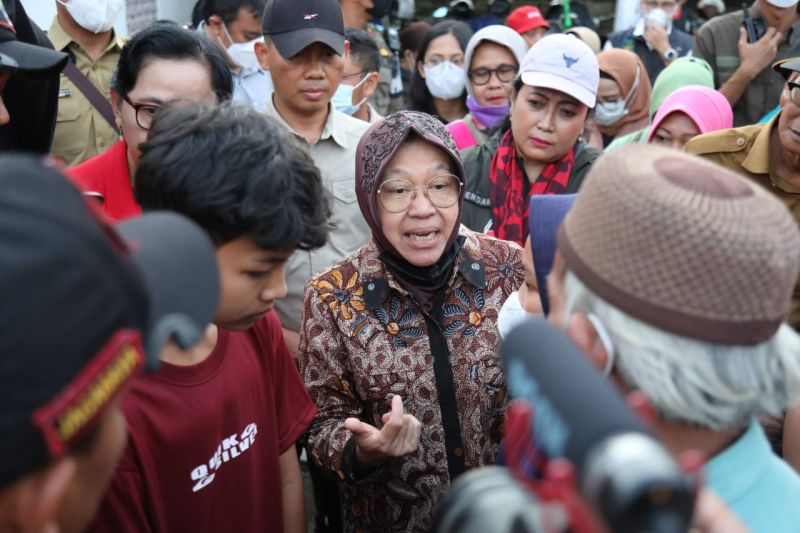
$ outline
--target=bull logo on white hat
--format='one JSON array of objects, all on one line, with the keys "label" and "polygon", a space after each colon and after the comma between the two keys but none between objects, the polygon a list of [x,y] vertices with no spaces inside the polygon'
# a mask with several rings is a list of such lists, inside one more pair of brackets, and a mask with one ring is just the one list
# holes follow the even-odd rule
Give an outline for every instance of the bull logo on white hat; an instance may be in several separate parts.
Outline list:
[{"label": "bull logo on white hat", "polygon": [[567,68],[571,68],[574,64],[578,62],[580,60],[577,58],[573,58],[568,56],[564,53],[565,54],[562,54],[564,60]]}]

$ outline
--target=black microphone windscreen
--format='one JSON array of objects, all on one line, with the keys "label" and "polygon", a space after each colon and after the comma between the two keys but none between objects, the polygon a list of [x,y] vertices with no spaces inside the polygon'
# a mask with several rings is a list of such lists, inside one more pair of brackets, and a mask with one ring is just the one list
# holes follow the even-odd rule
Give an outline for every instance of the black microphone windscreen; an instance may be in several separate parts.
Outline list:
[{"label": "black microphone windscreen", "polygon": [[514,398],[526,401],[533,407],[533,436],[536,447],[550,458],[566,458],[576,466],[579,476],[583,474],[586,458],[592,448],[611,436],[621,433],[648,433],[643,424],[628,406],[619,392],[606,382],[598,371],[564,333],[542,320],[530,320],[513,329],[502,344],[501,351],[509,391]]}]

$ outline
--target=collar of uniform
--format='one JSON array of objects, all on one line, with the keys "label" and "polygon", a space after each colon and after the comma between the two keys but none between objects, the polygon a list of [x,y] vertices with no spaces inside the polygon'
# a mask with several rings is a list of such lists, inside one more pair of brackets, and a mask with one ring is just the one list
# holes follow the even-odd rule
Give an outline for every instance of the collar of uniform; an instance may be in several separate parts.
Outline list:
[{"label": "collar of uniform", "polygon": [[[456,269],[468,283],[479,289],[486,289],[485,266],[481,256],[479,246],[467,236],[459,256],[456,261]],[[392,273],[385,269],[381,263],[382,273],[365,281],[362,285],[364,292],[364,302],[369,309],[375,309],[382,306],[392,289],[404,294],[408,293],[396,281]],[[374,240],[369,243],[370,249],[368,255],[376,255],[380,253]],[[449,281],[447,286],[452,286],[455,275]],[[465,235],[462,227],[460,234]]]},{"label": "collar of uniform", "polygon": [[723,501],[730,502],[735,501],[750,489],[762,474],[772,453],[770,446],[762,429],[756,420],[752,420],[747,430],[724,450],[712,458],[706,465],[706,475],[707,485],[715,491]]},{"label": "collar of uniform", "polygon": [[[80,46],[61,26],[58,21],[58,17],[56,15],[47,33],[47,36],[56,50],[63,51],[73,42],[77,45]],[[114,47],[115,47],[121,50],[125,43],[125,39],[117,34],[112,28],[112,38],[108,46],[104,52]]]},{"label": "collar of uniform", "polygon": [[774,125],[776,124],[780,113],[779,113],[765,124],[757,134],[751,148],[742,163],[742,167],[754,174],[770,174],[769,147],[770,134]]},{"label": "collar of uniform", "polygon": [[[343,113],[339,112],[332,108],[330,102],[328,105],[328,115],[321,135],[318,142],[330,138],[342,148],[348,148],[347,140],[341,125],[342,117],[348,117]],[[275,107],[274,102],[274,92],[265,102],[264,112],[268,115],[274,118],[295,135],[305,142],[304,137],[297,132],[280,114]]]}]

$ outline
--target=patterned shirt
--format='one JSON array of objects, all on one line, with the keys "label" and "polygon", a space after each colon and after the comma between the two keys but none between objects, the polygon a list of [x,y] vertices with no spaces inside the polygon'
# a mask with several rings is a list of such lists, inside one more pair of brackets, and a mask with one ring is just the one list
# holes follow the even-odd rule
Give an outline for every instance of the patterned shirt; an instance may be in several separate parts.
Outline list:
[{"label": "patterned shirt", "polygon": [[[516,245],[462,228],[460,233],[466,238],[445,291],[444,300],[432,316],[424,315],[379,259],[379,250],[374,240],[313,278],[306,287],[300,345],[302,376],[319,412],[308,431],[308,451],[315,462],[340,480],[345,531],[422,531],[430,529],[433,509],[449,485],[454,461],[471,468],[495,463],[507,402],[505,381],[497,352],[500,340],[497,324],[498,311],[506,299],[523,282],[522,249]],[[345,418],[356,417],[379,428],[395,394],[402,395],[405,412],[413,415],[423,424],[418,451],[390,461],[364,478],[357,478],[351,468],[355,445],[344,425]],[[448,367],[452,372],[452,389],[446,392],[437,386],[437,358],[443,355],[434,351],[435,339],[444,339]],[[456,420],[443,420],[442,398],[454,392]],[[456,426],[460,435],[447,434]],[[447,444],[455,441],[457,446],[449,450]]]}]

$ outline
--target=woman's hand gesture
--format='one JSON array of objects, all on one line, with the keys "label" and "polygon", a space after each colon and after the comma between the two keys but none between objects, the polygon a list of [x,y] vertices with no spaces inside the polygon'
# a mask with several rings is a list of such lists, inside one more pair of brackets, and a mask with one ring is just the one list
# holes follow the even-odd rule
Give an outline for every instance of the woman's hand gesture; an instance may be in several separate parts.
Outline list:
[{"label": "woman's hand gesture", "polygon": [[356,459],[357,467],[365,469],[375,468],[391,458],[404,456],[415,451],[418,447],[420,439],[421,423],[412,415],[404,414],[402,399],[398,394],[392,398],[392,407],[390,412],[383,415],[384,426],[379,430],[371,425],[354,418],[345,419],[345,428],[351,432],[356,440]]}]

